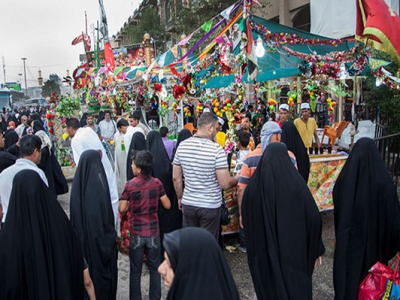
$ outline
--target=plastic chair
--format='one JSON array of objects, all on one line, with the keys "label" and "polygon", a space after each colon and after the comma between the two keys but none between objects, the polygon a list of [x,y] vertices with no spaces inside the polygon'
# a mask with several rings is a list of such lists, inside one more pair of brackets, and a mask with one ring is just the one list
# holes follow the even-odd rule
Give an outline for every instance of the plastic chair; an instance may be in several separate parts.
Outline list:
[{"label": "plastic chair", "polygon": [[341,137],[341,135],[346,127],[348,126],[349,122],[350,121],[341,121],[340,123],[336,122],[333,126],[330,126],[326,125],[323,133],[321,143],[323,142],[325,135],[328,137],[331,143],[332,148],[334,147],[336,140],[336,139]]}]

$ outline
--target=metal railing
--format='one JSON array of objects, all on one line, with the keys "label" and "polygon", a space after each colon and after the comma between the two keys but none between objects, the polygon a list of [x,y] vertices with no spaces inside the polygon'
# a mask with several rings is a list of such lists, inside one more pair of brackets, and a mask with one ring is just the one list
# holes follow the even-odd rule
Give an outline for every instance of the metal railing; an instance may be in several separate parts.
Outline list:
[{"label": "metal railing", "polygon": [[388,129],[387,127],[382,125],[376,124],[375,138],[374,141],[375,141],[382,158],[396,186],[400,185],[400,132],[395,134],[391,134],[387,135]]}]

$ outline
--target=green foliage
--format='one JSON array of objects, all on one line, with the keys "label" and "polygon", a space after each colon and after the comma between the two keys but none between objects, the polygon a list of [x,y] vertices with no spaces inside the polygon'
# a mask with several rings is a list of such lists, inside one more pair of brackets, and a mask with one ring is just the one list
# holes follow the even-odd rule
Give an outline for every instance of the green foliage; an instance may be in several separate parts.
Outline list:
[{"label": "green foliage", "polygon": [[[390,133],[395,133],[400,132],[400,123],[399,119],[400,111],[400,91],[391,88],[383,84],[378,87],[376,85],[376,78],[373,74],[369,73],[366,78],[363,93],[363,97],[368,107],[379,107],[381,112],[381,119],[390,122]],[[391,59],[389,55],[385,53],[377,51],[373,51],[372,56],[373,58],[391,61]],[[383,67],[387,70],[393,74],[396,74],[397,68],[396,64],[393,61],[390,65]]]},{"label": "green foliage", "polygon": [[58,96],[61,92],[60,91],[60,86],[55,82],[51,80],[47,80],[44,84],[42,88],[42,96],[45,97],[49,97],[54,93],[58,94]]},{"label": "green foliage", "polygon": [[[176,27],[176,31],[180,34],[177,35],[179,36],[184,33],[188,35],[216,16],[231,5],[237,1],[235,0],[227,0],[223,1],[217,0],[203,0],[199,1],[199,5],[186,7],[182,7],[177,13],[175,17],[176,21],[175,23]],[[200,29],[199,31],[194,34],[190,40],[189,48],[200,40],[206,33],[204,30]],[[218,30],[200,47],[200,48],[206,46],[217,35]],[[213,20],[213,27],[222,17],[220,16]],[[223,27],[230,21],[225,21],[221,26]]]},{"label": "green foliage", "polygon": [[136,26],[130,26],[128,29],[128,35],[131,35],[133,43],[140,43],[143,41],[143,37],[145,33],[149,33],[152,38],[156,40],[157,53],[160,53],[160,51],[164,51],[164,46],[162,41],[163,39],[163,28],[161,20],[158,14],[156,9],[150,6],[143,10],[140,14],[140,20]]},{"label": "green foliage", "polygon": [[64,117],[72,117],[74,114],[74,110],[80,110],[81,106],[81,104],[79,96],[71,97],[61,96],[58,104],[56,108],[56,111],[59,116]]}]

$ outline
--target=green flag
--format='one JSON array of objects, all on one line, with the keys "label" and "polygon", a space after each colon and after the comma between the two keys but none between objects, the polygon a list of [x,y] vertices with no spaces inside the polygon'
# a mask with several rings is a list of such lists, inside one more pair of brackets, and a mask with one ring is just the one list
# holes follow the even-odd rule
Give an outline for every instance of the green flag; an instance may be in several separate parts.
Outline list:
[{"label": "green flag", "polygon": [[212,19],[210,20],[203,25],[202,26],[201,28],[206,32],[209,32],[212,26]]},{"label": "green flag", "polygon": [[118,66],[120,67],[116,67],[114,72],[114,76],[117,76],[121,71],[122,70],[126,67],[122,66]]},{"label": "green flag", "polygon": [[370,59],[369,57],[369,65],[372,70],[375,70],[382,66],[386,66],[390,64],[391,63],[383,60],[376,59],[371,57]]}]

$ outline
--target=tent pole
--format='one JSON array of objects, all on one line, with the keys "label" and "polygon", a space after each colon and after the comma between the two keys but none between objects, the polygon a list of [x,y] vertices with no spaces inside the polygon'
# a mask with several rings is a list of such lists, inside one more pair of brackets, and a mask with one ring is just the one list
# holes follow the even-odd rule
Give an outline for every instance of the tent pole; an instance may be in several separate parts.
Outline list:
[{"label": "tent pole", "polygon": [[339,108],[338,117],[338,122],[341,122],[343,118],[343,104],[342,91],[342,87],[340,81],[339,82],[339,105],[338,110]]},{"label": "tent pole", "polygon": [[298,105],[302,103],[302,91],[301,80],[301,76],[297,76],[297,103],[295,111],[296,111],[296,116],[299,112],[299,109],[300,105]]}]

